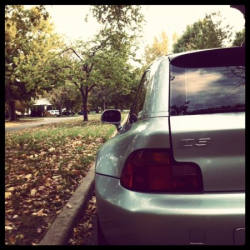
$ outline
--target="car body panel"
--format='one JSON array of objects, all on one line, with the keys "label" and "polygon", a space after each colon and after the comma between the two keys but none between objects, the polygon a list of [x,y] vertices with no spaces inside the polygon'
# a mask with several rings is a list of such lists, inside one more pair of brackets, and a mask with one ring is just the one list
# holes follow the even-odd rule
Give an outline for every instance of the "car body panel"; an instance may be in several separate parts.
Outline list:
[{"label": "car body panel", "polygon": [[96,166],[96,173],[107,175],[119,178],[124,164],[126,160],[130,153],[138,149],[145,148],[170,148],[168,121],[168,117],[158,117],[156,118],[141,120],[133,124],[126,130],[120,131],[116,136],[105,143],[99,150],[97,155]]},{"label": "car body panel", "polygon": [[[156,245],[183,245],[194,244],[231,245],[235,244],[234,237],[236,228],[245,228],[245,194],[240,192],[230,193],[185,194],[178,194],[148,193],[134,192],[123,188],[120,184],[120,180],[116,178],[95,174],[95,189],[99,218],[103,232],[107,240],[110,244],[139,245],[149,244]],[[204,234],[204,238],[200,239],[199,234]]]},{"label": "car body panel", "polygon": [[[170,121],[172,145],[173,154],[176,161],[181,162],[194,162],[200,166],[203,178],[204,191],[238,191],[245,190],[245,112],[240,112],[238,113],[208,114],[202,115],[175,116],[170,117]],[[209,139],[209,143],[203,146],[200,144],[196,146],[199,139]],[[180,144],[182,140],[194,140],[185,145],[186,147]]]}]

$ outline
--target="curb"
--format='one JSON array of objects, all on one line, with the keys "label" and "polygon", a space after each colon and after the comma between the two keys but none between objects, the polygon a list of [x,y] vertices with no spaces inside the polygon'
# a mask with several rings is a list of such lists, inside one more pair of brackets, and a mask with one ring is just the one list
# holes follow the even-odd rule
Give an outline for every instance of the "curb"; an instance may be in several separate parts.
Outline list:
[{"label": "curb", "polygon": [[[84,210],[90,197],[94,190],[95,163],[93,163],[89,170],[87,174],[84,178],[82,182],[78,187],[61,212],[56,218],[53,222],[50,228],[44,237],[37,245],[67,245],[69,239],[74,226],[75,226],[77,220],[80,216]],[[124,124],[128,115],[123,119],[122,125]],[[111,138],[117,133],[117,129],[112,135]],[[71,208],[67,208],[69,204]]]},{"label": "curb", "polygon": [[[94,190],[94,184],[95,164],[93,164],[84,178],[82,182],[78,187],[61,212],[54,221],[45,236],[38,245],[66,245],[71,235],[71,232],[77,220],[83,211],[91,194]],[[72,206],[72,208],[68,208],[67,204],[68,205]]]}]

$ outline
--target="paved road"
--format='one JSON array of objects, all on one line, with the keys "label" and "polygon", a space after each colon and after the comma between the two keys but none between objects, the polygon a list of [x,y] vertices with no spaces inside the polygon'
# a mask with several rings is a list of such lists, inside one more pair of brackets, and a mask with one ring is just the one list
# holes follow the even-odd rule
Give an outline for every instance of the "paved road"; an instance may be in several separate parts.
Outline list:
[{"label": "paved road", "polygon": [[[79,118],[79,116],[75,116],[77,117],[64,117],[46,118],[42,118],[44,119],[40,121],[36,121],[33,123],[28,123],[28,122],[21,125],[17,125],[10,127],[5,127],[5,131],[8,132],[24,129],[28,129],[29,128],[34,127],[45,124],[53,123],[67,120]],[[82,116],[81,118],[83,119]]]}]

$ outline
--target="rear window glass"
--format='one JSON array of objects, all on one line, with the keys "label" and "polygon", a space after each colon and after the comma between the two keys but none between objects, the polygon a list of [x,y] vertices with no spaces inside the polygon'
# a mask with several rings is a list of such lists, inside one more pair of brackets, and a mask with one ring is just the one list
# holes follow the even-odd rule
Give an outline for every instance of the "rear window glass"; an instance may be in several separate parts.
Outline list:
[{"label": "rear window glass", "polygon": [[[215,63],[214,67],[209,57],[210,63],[206,65],[203,63],[206,59],[206,57],[197,57],[197,60],[201,60],[200,67],[199,66],[199,61],[195,62],[194,67],[187,66],[188,56],[185,56],[186,64],[179,66],[175,65],[171,65],[170,84],[170,112],[171,116],[181,115],[204,114],[213,113],[236,112],[245,110],[245,71],[244,54],[241,55],[237,55],[218,57],[219,58],[213,57]],[[193,55],[191,60],[195,59]]]}]

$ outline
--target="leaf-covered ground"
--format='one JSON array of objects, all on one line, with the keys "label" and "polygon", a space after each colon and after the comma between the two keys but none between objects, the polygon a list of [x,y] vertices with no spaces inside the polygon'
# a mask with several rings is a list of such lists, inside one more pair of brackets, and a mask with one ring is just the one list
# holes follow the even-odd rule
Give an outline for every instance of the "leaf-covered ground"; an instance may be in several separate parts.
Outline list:
[{"label": "leaf-covered ground", "polygon": [[109,139],[115,130],[114,126],[101,124],[99,120],[100,116],[96,115],[92,115],[89,122],[83,122],[82,118],[46,125],[39,126],[35,128],[7,133],[5,137],[5,244],[12,245],[34,245],[40,242],[50,227],[52,223],[84,178],[95,158],[96,153],[98,149],[105,141]]},{"label": "leaf-covered ground", "polygon": [[97,225],[96,216],[97,212],[96,201],[95,193],[94,193],[88,202],[84,213],[81,215],[77,222],[78,222],[73,229],[72,234],[68,242],[68,245],[97,245]]}]

